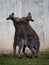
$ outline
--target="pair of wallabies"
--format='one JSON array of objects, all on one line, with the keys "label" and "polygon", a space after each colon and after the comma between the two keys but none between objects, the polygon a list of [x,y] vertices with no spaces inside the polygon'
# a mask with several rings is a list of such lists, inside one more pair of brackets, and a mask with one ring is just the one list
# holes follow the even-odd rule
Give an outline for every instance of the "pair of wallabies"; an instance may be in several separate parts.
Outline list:
[{"label": "pair of wallabies", "polygon": [[[14,13],[10,14],[8,18],[5,19],[8,20],[12,20],[15,27],[15,34],[14,39],[13,50],[13,54],[16,54],[16,47],[18,44],[19,48],[19,52],[18,50],[19,56],[20,57],[21,50],[23,47],[23,50],[22,50],[25,55],[27,56],[25,52],[25,48],[27,47],[31,50],[32,54],[32,56],[35,52],[36,51],[38,57],[39,55],[38,56],[39,52],[39,49],[40,45],[39,38],[37,34],[34,30],[33,27],[32,29],[29,23],[29,21],[35,22],[34,21],[34,19],[33,21],[30,11],[26,17],[18,18],[19,17],[14,17]],[[34,52],[34,50],[35,50],[35,51]]]}]

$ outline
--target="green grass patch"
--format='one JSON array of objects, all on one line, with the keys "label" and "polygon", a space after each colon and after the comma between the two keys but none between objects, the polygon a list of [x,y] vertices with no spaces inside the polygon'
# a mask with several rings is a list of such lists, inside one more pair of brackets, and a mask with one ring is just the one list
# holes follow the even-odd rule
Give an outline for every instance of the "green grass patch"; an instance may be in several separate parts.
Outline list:
[{"label": "green grass patch", "polygon": [[[1,55],[0,56],[0,65],[49,65],[49,58],[48,60],[49,56],[49,53],[43,53],[43,52],[39,54],[43,57],[45,58],[34,58],[36,57],[32,58],[27,58],[24,54],[20,55],[23,57],[21,58],[19,58],[18,55],[13,56]],[[29,53],[29,55],[30,55],[30,54]]]}]

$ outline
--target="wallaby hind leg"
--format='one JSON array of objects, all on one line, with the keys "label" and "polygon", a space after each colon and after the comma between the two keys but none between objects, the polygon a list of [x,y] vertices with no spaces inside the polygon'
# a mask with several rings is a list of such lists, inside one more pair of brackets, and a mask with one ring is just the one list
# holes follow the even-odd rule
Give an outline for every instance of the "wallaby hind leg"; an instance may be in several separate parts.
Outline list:
[{"label": "wallaby hind leg", "polygon": [[18,52],[20,58],[21,56],[21,51],[24,45],[24,40],[22,38],[19,43],[19,51]]},{"label": "wallaby hind leg", "polygon": [[22,47],[19,46],[19,48],[18,53],[20,59],[21,57],[21,51]]},{"label": "wallaby hind leg", "polygon": [[24,45],[23,50],[22,50],[25,55],[25,51],[26,45]]},{"label": "wallaby hind leg", "polygon": [[26,56],[26,57],[30,58],[29,57],[25,52],[26,45],[24,45],[22,52],[23,50],[23,52]]},{"label": "wallaby hind leg", "polygon": [[36,57],[37,57],[41,56],[39,54],[40,43],[39,42],[35,45],[34,49],[36,50]]},{"label": "wallaby hind leg", "polygon": [[14,41],[13,48],[13,55],[17,54],[16,53],[16,43]]},{"label": "wallaby hind leg", "polygon": [[32,57],[34,57],[35,53],[32,47],[29,47],[29,49],[30,49],[32,53]]}]

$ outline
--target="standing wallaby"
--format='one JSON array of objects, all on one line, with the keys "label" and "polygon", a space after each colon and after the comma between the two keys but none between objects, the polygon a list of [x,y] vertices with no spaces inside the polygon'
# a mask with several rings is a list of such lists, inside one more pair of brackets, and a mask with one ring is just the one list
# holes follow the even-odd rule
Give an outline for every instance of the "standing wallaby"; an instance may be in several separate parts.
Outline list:
[{"label": "standing wallaby", "polygon": [[[6,18],[7,20],[12,20],[15,28],[14,44],[13,44],[13,54],[16,54],[16,46],[18,45],[19,46],[19,52],[18,52],[20,57],[20,53],[23,46],[24,46],[24,40],[23,40],[25,34],[23,33],[22,29],[24,30],[20,22],[17,22],[16,19],[15,20],[14,13],[10,14],[8,18]],[[21,29],[22,28],[22,29]]]},{"label": "standing wallaby", "polygon": [[[29,12],[26,18],[29,20],[26,20],[22,21],[22,25],[24,25],[25,29],[25,30],[27,33],[27,40],[29,41],[27,45],[31,47],[30,48],[33,55],[33,51],[34,52],[32,48],[34,48],[37,54],[36,58],[37,57],[39,56],[39,52],[40,44],[39,37],[35,31],[30,25],[29,22],[32,17],[30,12]],[[25,50],[26,46],[24,44],[23,51],[25,54]],[[32,21],[34,21],[33,18]]]}]

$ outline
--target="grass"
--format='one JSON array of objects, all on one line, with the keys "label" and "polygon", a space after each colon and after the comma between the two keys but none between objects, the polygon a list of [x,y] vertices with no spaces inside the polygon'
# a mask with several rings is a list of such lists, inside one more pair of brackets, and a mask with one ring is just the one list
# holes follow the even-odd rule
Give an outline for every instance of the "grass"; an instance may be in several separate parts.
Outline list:
[{"label": "grass", "polygon": [[42,57],[44,57],[44,59],[42,58],[34,58],[36,57],[32,58],[27,58],[24,54],[20,55],[22,56],[21,60],[19,57],[18,59],[18,55],[13,56],[1,55],[0,56],[0,65],[49,65],[49,59],[46,58],[49,58],[49,53],[40,53]]}]

